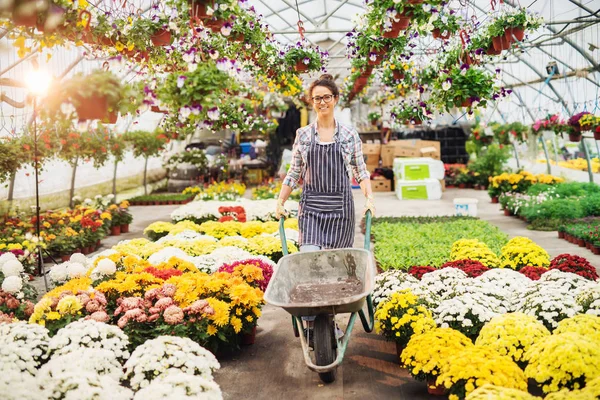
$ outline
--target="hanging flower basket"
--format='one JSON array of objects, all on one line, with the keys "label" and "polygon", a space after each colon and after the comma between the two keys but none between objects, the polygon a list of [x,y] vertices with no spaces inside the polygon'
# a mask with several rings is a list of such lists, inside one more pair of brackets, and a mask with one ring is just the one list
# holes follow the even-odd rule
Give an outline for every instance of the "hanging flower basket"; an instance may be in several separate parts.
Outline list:
[{"label": "hanging flower basket", "polygon": [[454,103],[462,107],[471,107],[473,102],[472,101],[470,98],[469,99],[463,100],[462,101],[458,100]]},{"label": "hanging flower basket", "polygon": [[118,113],[114,111],[109,113],[104,117],[102,118],[102,122],[109,124],[114,124],[117,122],[118,118]]},{"label": "hanging flower basket", "polygon": [[492,40],[493,46],[496,51],[501,51],[510,49],[511,43],[510,45],[510,41],[506,38],[506,35],[501,35],[503,36],[499,36],[492,38]]},{"label": "hanging flower basket", "polygon": [[153,106],[155,105],[151,106],[151,111],[157,113],[169,114],[167,110],[162,110],[157,106]]},{"label": "hanging flower basket", "polygon": [[225,24],[225,20],[216,19],[212,19],[210,20],[205,22],[204,25],[205,27],[210,29],[213,33],[219,33],[221,29],[221,27]]},{"label": "hanging flower basket", "polygon": [[405,74],[401,71],[396,69],[393,70],[393,75],[394,79],[399,80],[403,80],[405,78]]},{"label": "hanging flower basket", "polygon": [[382,36],[385,38],[389,38],[393,39],[398,38],[400,31],[406,30],[409,26],[411,21],[411,17],[404,14],[398,15],[398,21],[393,21],[392,24],[391,30],[382,32]]},{"label": "hanging flower basket", "polygon": [[245,35],[242,33],[232,33],[228,38],[229,41],[238,42],[244,42],[245,38]]},{"label": "hanging flower basket", "polygon": [[594,139],[596,140],[600,140],[600,128],[597,128],[595,132],[594,130]]},{"label": "hanging flower basket", "polygon": [[489,55],[500,55],[502,51],[500,50],[496,50],[493,45],[490,45],[486,51],[486,54]]},{"label": "hanging flower basket", "polygon": [[520,27],[515,27],[511,28],[507,28],[505,32],[505,36],[507,40],[511,43],[515,41],[522,42],[524,38],[525,34],[524,29]]},{"label": "hanging flower basket", "polygon": [[308,71],[309,68],[310,67],[306,64],[301,60],[300,60],[296,62],[295,66],[295,70],[298,72],[304,72]]},{"label": "hanging flower basket", "polygon": [[195,18],[206,19],[211,17],[207,13],[207,7],[210,3],[211,6],[214,2],[211,0],[187,0],[190,8],[190,17]]},{"label": "hanging flower basket", "polygon": [[449,31],[445,31],[443,34],[440,29],[436,28],[432,31],[433,38],[436,39],[441,39],[446,40],[450,38],[450,33]]},{"label": "hanging flower basket", "polygon": [[574,133],[569,133],[569,140],[572,142],[580,142],[582,137],[581,133],[579,132],[572,132]]},{"label": "hanging flower basket", "polygon": [[[383,61],[383,57],[387,52],[387,50],[385,49],[378,50],[378,51],[374,49],[371,49],[368,59],[368,65],[375,66],[379,65]],[[375,57],[375,59],[372,58],[373,54]]]},{"label": "hanging flower basket", "polygon": [[60,30],[64,25],[66,10],[62,7],[53,3],[50,3],[47,13],[41,16],[36,25],[37,30],[41,32],[52,33]]},{"label": "hanging flower basket", "polygon": [[154,46],[160,47],[161,46],[169,46],[171,43],[172,37],[171,32],[167,29],[162,29],[162,28],[157,31],[151,36],[151,40]]},{"label": "hanging flower basket", "polygon": [[108,114],[108,99],[102,95],[93,95],[86,98],[76,95],[73,99],[76,104],[75,107],[80,121],[86,120],[103,119],[107,118]]},{"label": "hanging flower basket", "polygon": [[12,14],[12,20],[15,25],[19,26],[36,27],[37,23],[38,16],[38,12],[37,0],[21,0],[14,6]]},{"label": "hanging flower basket", "polygon": [[365,70],[363,70],[360,76],[361,77],[367,78],[371,76],[373,70],[373,66],[367,66]]}]

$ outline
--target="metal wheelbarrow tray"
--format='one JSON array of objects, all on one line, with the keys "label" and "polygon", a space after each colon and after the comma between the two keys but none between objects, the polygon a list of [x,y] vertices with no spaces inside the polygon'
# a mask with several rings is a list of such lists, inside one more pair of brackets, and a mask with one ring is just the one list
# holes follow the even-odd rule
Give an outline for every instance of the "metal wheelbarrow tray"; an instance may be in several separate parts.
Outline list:
[{"label": "metal wheelbarrow tray", "polygon": [[[371,252],[367,250],[354,248],[347,248],[314,252],[298,253],[285,256],[279,261],[278,266],[264,295],[266,302],[284,309],[289,313],[297,317],[304,316],[314,316],[325,313],[336,314],[357,312],[363,308],[367,297],[373,289],[376,270],[374,260]],[[301,291],[312,294],[312,301],[294,302],[294,298],[305,297]]]}]

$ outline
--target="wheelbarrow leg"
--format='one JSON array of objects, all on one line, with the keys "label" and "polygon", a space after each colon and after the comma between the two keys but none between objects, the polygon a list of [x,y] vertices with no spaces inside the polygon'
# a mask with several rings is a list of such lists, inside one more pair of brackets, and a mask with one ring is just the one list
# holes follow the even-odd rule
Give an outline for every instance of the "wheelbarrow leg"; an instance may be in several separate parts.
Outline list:
[{"label": "wheelbarrow leg", "polygon": [[293,316],[292,317],[292,322],[295,338],[299,337],[299,331],[297,319]]}]

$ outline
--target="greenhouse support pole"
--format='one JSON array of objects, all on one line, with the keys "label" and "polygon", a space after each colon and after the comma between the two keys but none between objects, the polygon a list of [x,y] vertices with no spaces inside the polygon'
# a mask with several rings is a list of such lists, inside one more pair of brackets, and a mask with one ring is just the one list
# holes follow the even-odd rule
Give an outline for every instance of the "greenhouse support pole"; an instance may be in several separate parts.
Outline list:
[{"label": "greenhouse support pole", "polygon": [[596,157],[599,158],[600,158],[600,149],[598,143],[598,141],[594,139],[594,142],[596,147],[597,153]]},{"label": "greenhouse support pole", "polygon": [[73,209],[73,200],[75,188],[76,173],[77,169],[78,161],[78,155],[75,159],[74,163],[72,165],[72,172],[70,190],[69,195],[70,193],[69,207]]},{"label": "greenhouse support pole", "polygon": [[558,146],[558,141],[555,134],[554,136],[553,134],[553,141],[554,153],[556,165],[558,165],[559,160],[558,158],[558,154],[557,150]]},{"label": "greenhouse support pole", "polygon": [[147,172],[148,158],[150,157],[145,157],[145,160],[143,177],[144,195],[148,195],[147,188]]},{"label": "greenhouse support pole", "polygon": [[14,186],[16,178],[16,172],[12,172],[10,177],[8,190],[7,201],[12,202],[14,194]]},{"label": "greenhouse support pole", "polygon": [[588,166],[588,168],[589,182],[593,183],[593,175],[591,162],[589,154],[589,151],[584,137],[582,137],[582,144]]},{"label": "greenhouse support pole", "polygon": [[547,147],[544,139],[543,135],[544,134],[540,135],[540,140],[542,144],[543,149],[545,154],[547,167],[547,173],[550,174],[551,174],[551,165],[549,161],[549,156]]},{"label": "greenhouse support pole", "polygon": [[512,142],[512,146],[514,150],[514,153],[517,165],[517,169],[520,169],[520,163],[518,153],[517,147],[515,143],[516,142]]},{"label": "greenhouse support pole", "polygon": [[112,190],[113,198],[112,202],[115,203],[117,202],[116,198],[117,186],[116,182],[117,180],[117,172],[118,160],[119,159],[115,158],[114,167],[113,177]]}]

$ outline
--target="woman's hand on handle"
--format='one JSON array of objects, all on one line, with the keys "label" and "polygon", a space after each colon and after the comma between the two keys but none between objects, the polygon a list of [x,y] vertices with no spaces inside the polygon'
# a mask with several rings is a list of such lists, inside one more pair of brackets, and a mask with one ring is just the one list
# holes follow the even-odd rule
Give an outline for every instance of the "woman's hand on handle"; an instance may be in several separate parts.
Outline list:
[{"label": "woman's hand on handle", "polygon": [[277,220],[279,220],[283,217],[285,217],[287,218],[289,213],[285,209],[283,200],[279,198],[277,201],[276,212],[276,216]]},{"label": "woman's hand on handle", "polygon": [[365,213],[366,215],[367,211],[371,211],[371,214],[373,218],[375,215],[375,206],[373,201],[373,197],[374,196],[370,195],[368,196],[367,196],[363,212],[364,215]]}]

